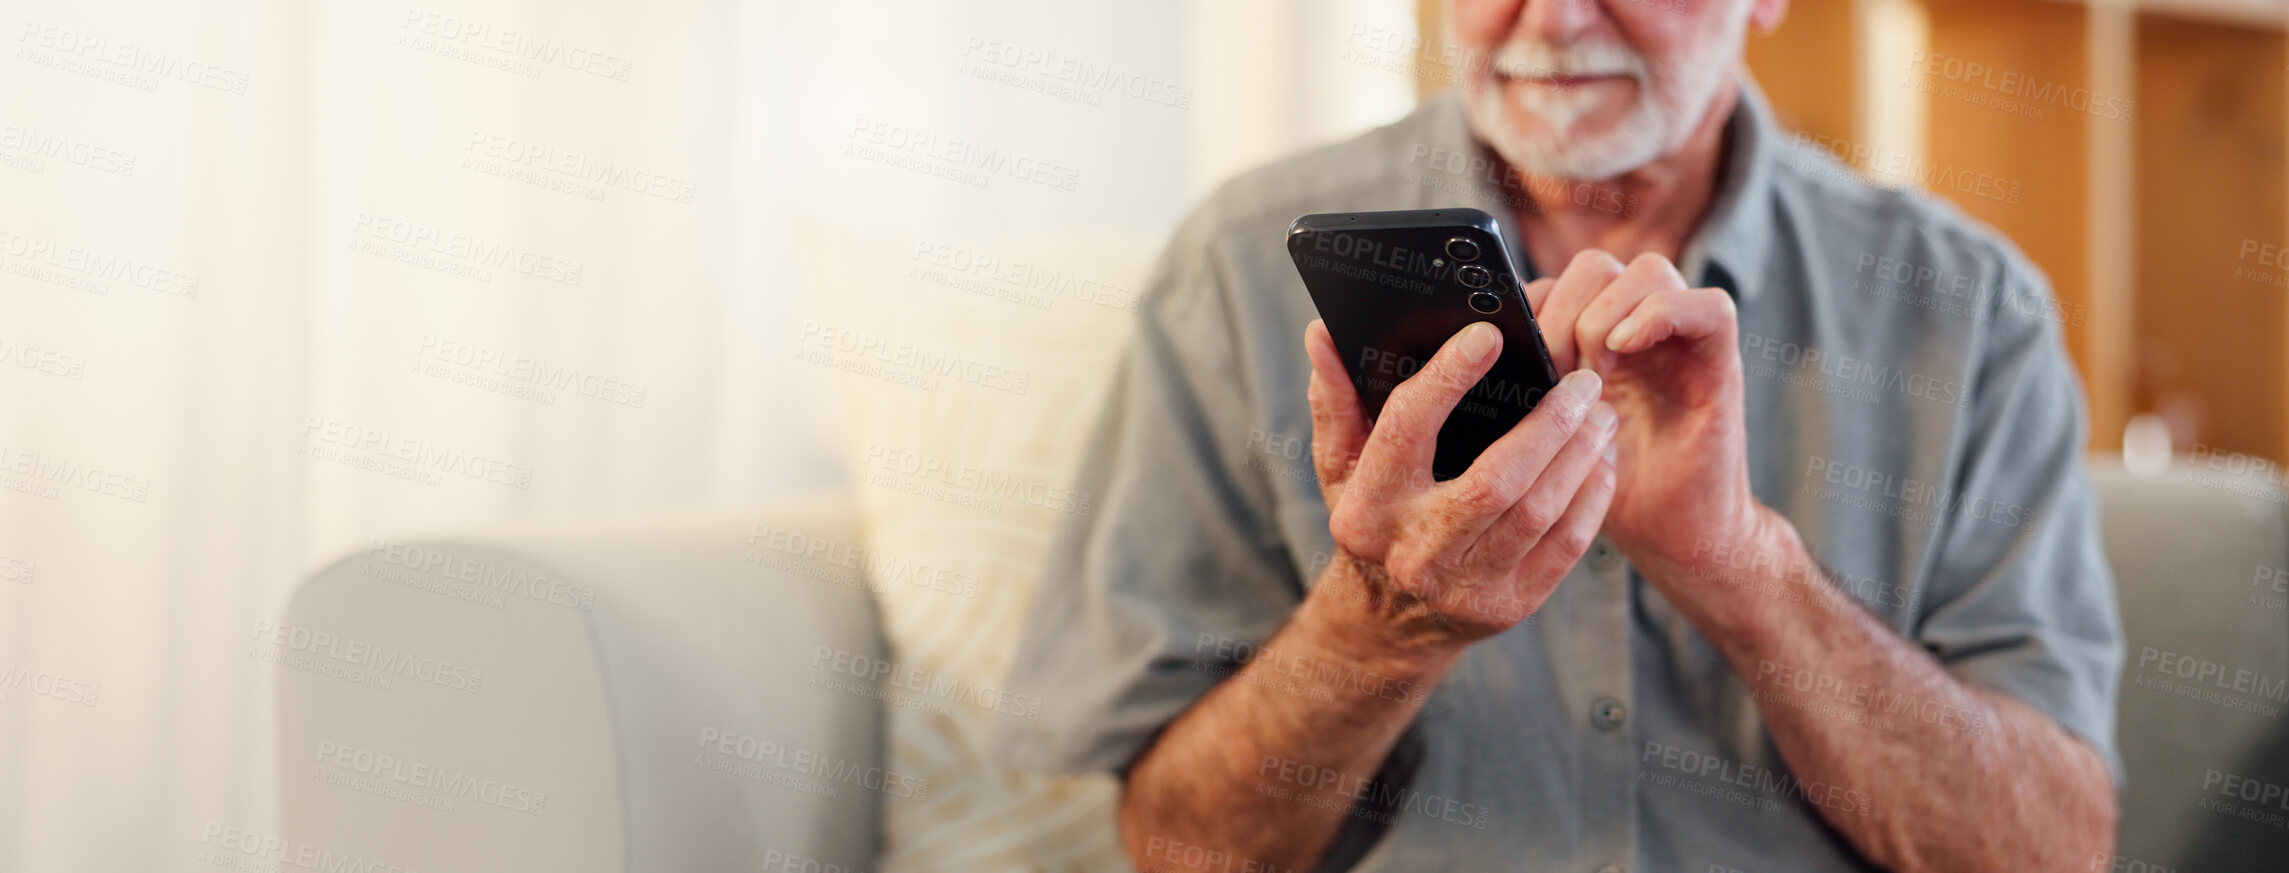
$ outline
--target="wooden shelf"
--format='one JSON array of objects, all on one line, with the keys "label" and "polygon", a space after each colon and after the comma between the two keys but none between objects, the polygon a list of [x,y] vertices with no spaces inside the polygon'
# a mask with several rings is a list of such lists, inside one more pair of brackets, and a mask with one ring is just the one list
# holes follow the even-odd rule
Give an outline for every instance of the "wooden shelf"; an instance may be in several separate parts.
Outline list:
[{"label": "wooden shelf", "polygon": [[[1923,165],[1992,176],[2011,185],[2014,199],[1939,193],[2009,237],[2047,273],[2067,315],[2066,340],[2090,398],[2092,449],[2115,450],[2132,416],[2158,413],[2171,423],[2177,449],[2241,452],[2289,462],[2289,0],[1830,0],[1795,4],[1779,32],[1751,38],[1746,58],[1784,124],[1830,142],[1858,144],[1890,157],[1904,151]],[[1441,0],[1416,0],[1427,33],[1436,33]],[[1914,62],[1941,58],[1943,73]]]}]

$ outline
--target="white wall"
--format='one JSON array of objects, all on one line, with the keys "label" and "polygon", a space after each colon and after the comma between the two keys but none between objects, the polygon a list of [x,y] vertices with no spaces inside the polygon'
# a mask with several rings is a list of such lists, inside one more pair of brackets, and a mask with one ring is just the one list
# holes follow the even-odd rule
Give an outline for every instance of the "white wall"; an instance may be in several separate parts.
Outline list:
[{"label": "white wall", "polygon": [[[271,820],[276,667],[248,658],[250,638],[311,568],[375,539],[539,515],[745,503],[839,480],[832,426],[781,360],[804,310],[792,228],[881,217],[976,235],[1071,226],[1159,236],[1216,181],[1245,166],[1394,117],[1410,105],[1410,81],[1353,55],[1358,28],[1410,29],[1408,0],[1139,3],[699,3],[210,0],[55,4],[7,0],[0,72],[0,870],[51,871],[195,868],[204,828]],[[978,188],[843,154],[861,117],[1016,152],[1080,180],[1071,190],[1003,178]],[[1116,95],[1089,102],[962,74],[992,43],[1083,60],[1178,89],[1186,105]],[[572,368],[592,390],[547,386],[454,362],[462,351],[515,367]],[[448,22],[558,58],[536,62],[446,36]],[[477,278],[455,239],[508,258]],[[624,177],[620,185],[570,181],[550,165]],[[547,149],[520,168],[516,148]]]}]

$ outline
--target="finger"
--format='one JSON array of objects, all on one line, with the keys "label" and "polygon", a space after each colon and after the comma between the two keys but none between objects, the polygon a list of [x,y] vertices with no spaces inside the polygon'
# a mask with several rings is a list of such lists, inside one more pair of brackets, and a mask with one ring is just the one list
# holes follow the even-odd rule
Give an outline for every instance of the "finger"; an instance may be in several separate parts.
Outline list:
[{"label": "finger", "polygon": [[1480,534],[1463,563],[1474,570],[1501,572],[1516,566],[1529,550],[1557,525],[1583,484],[1602,462],[1617,429],[1618,415],[1611,406],[1600,401],[1528,489],[1524,495]]},{"label": "finger", "polygon": [[1400,482],[1430,482],[1428,472],[1435,454],[1438,433],[1457,402],[1489,371],[1498,358],[1503,338],[1491,323],[1475,322],[1450,338],[1426,365],[1393,389],[1365,441],[1358,470],[1373,477],[1378,489]]},{"label": "finger", "polygon": [[1368,427],[1355,387],[1322,320],[1314,320],[1306,326],[1305,347],[1312,369],[1307,395],[1312,414],[1313,428],[1312,456],[1314,468],[1321,483],[1331,485],[1345,481],[1364,444]]},{"label": "finger", "polygon": [[1554,365],[1559,372],[1567,372],[1578,367],[1575,342],[1575,321],[1604,287],[1624,272],[1623,264],[1603,250],[1587,249],[1578,254],[1561,274],[1537,314],[1537,320]]},{"label": "finger", "polygon": [[1543,476],[1547,465],[1575,435],[1600,396],[1603,384],[1597,373],[1578,369],[1567,376],[1521,421],[1488,447],[1461,476],[1441,486],[1442,499],[1451,510],[1445,516],[1453,521],[1450,536],[1459,546],[1466,547],[1506,512]]},{"label": "finger", "polygon": [[1545,300],[1558,281],[1553,277],[1543,277],[1528,283],[1523,290],[1530,307],[1530,311],[1538,316],[1542,310]]},{"label": "finger", "polygon": [[1603,292],[1590,302],[1576,321],[1573,340],[1577,351],[1577,366],[1604,369],[1614,355],[1608,345],[1609,335],[1644,299],[1660,291],[1683,289],[1687,285],[1669,259],[1649,252],[1634,259],[1625,271],[1606,286]]},{"label": "finger", "polygon": [[1728,350],[1736,343],[1737,313],[1732,297],[1720,287],[1663,290],[1648,296],[1614,327],[1606,341],[1607,348],[1618,354],[1635,354],[1672,338],[1713,339]]},{"label": "finger", "polygon": [[1617,464],[1611,442],[1587,478],[1574,493],[1572,500],[1558,520],[1527,552],[1517,566],[1517,572],[1528,579],[1549,580],[1546,585],[1551,587],[1578,562],[1598,533],[1616,490]]}]

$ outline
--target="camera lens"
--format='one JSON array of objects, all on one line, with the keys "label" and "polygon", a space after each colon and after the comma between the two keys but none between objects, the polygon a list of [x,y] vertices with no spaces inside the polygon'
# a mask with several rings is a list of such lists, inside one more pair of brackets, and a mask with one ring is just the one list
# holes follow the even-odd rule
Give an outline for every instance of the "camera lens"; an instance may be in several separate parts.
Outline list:
[{"label": "camera lens", "polygon": [[1459,282],[1466,287],[1476,289],[1488,287],[1492,280],[1492,275],[1486,268],[1476,265],[1467,264],[1459,267],[1456,272],[1456,277]]},{"label": "camera lens", "polygon": [[1455,237],[1446,242],[1446,251],[1450,256],[1459,261],[1474,261],[1479,257],[1481,252],[1478,244],[1468,238],[1460,237]]},{"label": "camera lens", "polygon": [[1488,291],[1478,291],[1470,295],[1469,302],[1472,309],[1482,314],[1491,314],[1497,312],[1501,306],[1501,296]]}]

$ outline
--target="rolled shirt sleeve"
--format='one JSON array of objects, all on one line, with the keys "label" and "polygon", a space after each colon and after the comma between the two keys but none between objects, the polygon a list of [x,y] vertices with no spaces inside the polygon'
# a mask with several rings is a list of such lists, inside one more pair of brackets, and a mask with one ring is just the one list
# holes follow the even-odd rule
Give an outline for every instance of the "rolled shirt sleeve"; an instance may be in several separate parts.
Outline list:
[{"label": "rolled shirt sleeve", "polygon": [[1044,701],[1039,720],[998,720],[990,751],[1003,762],[1023,769],[1065,773],[1126,769],[1162,728],[1238,666],[1237,647],[1266,638],[1294,610],[1304,590],[1278,530],[1274,494],[1261,470],[1249,467],[1245,448],[1256,402],[1240,375],[1230,289],[1204,210],[1185,223],[1164,253],[1142,297],[1138,325],[1080,465],[1076,489],[1097,496],[1092,513],[1065,518],[1050,547],[1006,684]]},{"label": "rolled shirt sleeve", "polygon": [[2123,770],[2114,742],[2115,701],[2124,654],[2112,576],[2102,548],[2093,493],[2081,462],[2087,427],[2080,388],[2055,323],[2043,314],[2058,312],[2039,273],[2012,257],[1998,270],[2001,293],[1988,311],[1988,333],[1977,364],[1957,478],[1945,498],[1957,504],[1943,516],[1924,614],[1914,634],[1960,680],[2013,697],[2046,714],[2099,751],[2119,784]]}]

